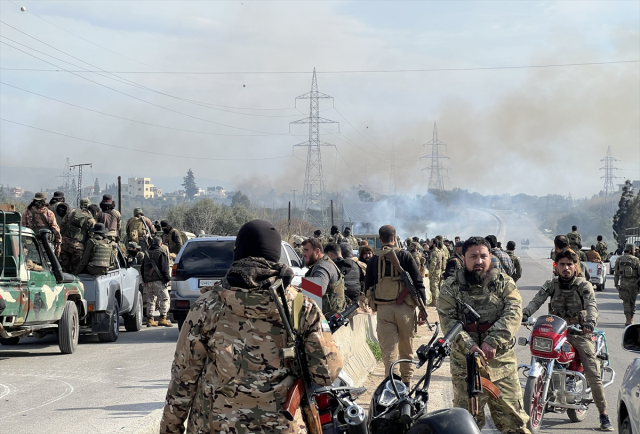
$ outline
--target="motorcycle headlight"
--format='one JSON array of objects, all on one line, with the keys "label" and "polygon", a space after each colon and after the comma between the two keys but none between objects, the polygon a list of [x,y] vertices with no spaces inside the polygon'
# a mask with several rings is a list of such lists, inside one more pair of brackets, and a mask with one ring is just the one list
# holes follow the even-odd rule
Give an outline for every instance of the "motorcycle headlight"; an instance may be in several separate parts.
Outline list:
[{"label": "motorcycle headlight", "polygon": [[535,337],[533,340],[532,346],[534,350],[544,352],[551,352],[552,350],[552,340],[548,338],[539,337]]}]

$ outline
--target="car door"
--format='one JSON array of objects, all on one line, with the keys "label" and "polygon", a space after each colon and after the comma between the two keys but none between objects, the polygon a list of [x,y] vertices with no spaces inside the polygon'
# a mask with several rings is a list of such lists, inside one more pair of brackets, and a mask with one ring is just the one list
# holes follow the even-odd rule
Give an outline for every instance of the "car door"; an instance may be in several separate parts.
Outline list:
[{"label": "car door", "polygon": [[64,309],[65,300],[64,297],[64,285],[56,283],[55,277],[49,268],[41,250],[40,245],[34,236],[22,234],[22,242],[25,265],[27,270],[30,308],[27,317],[27,322],[34,323],[54,321],[60,318]]},{"label": "car door", "polygon": [[123,296],[123,304],[121,307],[121,312],[129,312],[133,306],[135,295],[138,272],[132,267],[127,267],[126,259],[119,248],[118,251],[118,262],[120,269],[120,273],[122,277],[122,284],[121,288]]}]

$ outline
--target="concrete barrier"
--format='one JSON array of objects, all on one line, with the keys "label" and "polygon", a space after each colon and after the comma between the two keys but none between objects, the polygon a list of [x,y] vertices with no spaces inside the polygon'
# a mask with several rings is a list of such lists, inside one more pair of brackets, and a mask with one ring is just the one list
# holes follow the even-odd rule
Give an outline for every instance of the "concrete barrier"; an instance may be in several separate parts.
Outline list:
[{"label": "concrete barrier", "polygon": [[344,364],[344,368],[354,381],[356,386],[361,386],[367,379],[369,374],[376,365],[376,361],[367,343],[367,338],[373,334],[375,337],[375,315],[356,315],[350,322],[348,326],[342,328],[334,333],[334,339],[339,350]]}]

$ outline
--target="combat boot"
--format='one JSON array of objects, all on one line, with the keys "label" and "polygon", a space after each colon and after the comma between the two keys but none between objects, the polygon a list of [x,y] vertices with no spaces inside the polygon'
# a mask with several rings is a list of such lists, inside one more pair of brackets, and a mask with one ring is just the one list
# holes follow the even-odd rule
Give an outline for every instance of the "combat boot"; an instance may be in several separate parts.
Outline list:
[{"label": "combat boot", "polygon": [[633,315],[625,315],[626,320],[625,325],[626,326],[633,324]]},{"label": "combat boot", "polygon": [[147,327],[157,327],[158,325],[158,324],[154,319],[153,317],[149,318],[148,317],[147,323]]},{"label": "combat boot", "polygon": [[157,325],[167,327],[173,327],[173,325],[170,320],[167,319],[165,315],[161,316],[157,324]]}]

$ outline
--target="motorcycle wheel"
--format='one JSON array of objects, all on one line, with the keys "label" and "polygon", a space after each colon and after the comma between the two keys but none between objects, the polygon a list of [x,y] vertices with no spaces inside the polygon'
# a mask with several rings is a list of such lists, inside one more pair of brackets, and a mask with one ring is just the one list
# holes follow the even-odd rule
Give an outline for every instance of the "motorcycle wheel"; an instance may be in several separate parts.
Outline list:
[{"label": "motorcycle wheel", "polygon": [[572,422],[580,422],[584,420],[586,418],[587,410],[586,410],[567,409],[567,414],[569,418]]},{"label": "motorcycle wheel", "polygon": [[537,378],[528,378],[527,381],[523,397],[525,411],[529,416],[529,421],[527,425],[532,434],[538,434],[540,431],[545,411],[546,403],[542,401],[542,396],[544,389],[546,370],[543,370]]}]

